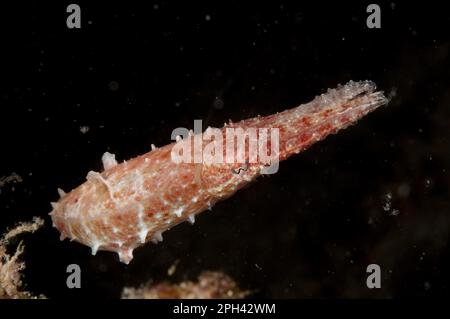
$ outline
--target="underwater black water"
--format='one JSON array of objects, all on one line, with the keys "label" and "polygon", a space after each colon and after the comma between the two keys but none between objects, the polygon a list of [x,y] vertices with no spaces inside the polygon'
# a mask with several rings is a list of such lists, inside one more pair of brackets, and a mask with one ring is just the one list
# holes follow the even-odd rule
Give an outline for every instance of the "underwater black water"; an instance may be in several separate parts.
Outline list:
[{"label": "underwater black water", "polygon": [[[46,219],[46,227],[35,234],[25,236],[26,288],[49,297],[118,298],[123,287],[167,279],[167,269],[177,260],[177,270],[169,280],[195,279],[202,270],[220,270],[232,276],[242,287],[254,290],[256,297],[279,298],[344,298],[439,297],[449,295],[450,185],[450,64],[449,14],[437,3],[377,2],[381,8],[381,29],[366,28],[367,2],[344,3],[275,1],[270,4],[229,2],[202,4],[168,1],[107,3],[78,2],[82,13],[82,29],[66,28],[68,1],[57,4],[23,3],[2,7],[0,69],[0,177],[16,172],[24,181],[3,186],[0,191],[0,231],[38,215]],[[89,248],[66,240],[61,243],[48,215],[51,201],[58,199],[57,188],[69,190],[84,182],[87,171],[101,169],[101,155],[109,150],[121,161],[149,151],[151,143],[160,146],[169,143],[172,130],[178,126],[192,128],[194,119],[202,119],[206,125],[221,127],[225,121],[270,114],[304,103],[342,82],[371,79],[392,101],[348,129],[330,137],[280,165],[279,173],[264,178],[199,216],[194,226],[184,223],[167,232],[162,243],[137,249],[131,265],[120,264],[116,254],[101,252],[92,257]],[[76,263],[82,268],[82,289],[66,288],[66,265]],[[366,288],[366,267],[374,262],[382,268],[382,288]]]}]

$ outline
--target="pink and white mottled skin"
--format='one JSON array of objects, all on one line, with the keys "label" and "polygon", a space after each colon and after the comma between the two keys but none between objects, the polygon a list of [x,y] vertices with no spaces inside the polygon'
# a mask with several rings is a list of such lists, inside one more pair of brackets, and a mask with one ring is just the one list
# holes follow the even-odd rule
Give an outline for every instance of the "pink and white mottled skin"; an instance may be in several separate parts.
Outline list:
[{"label": "pink and white mottled skin", "polygon": [[[122,262],[129,263],[133,257],[133,249],[149,241],[157,242],[162,240],[162,232],[184,221],[194,222],[194,216],[210,208],[217,202],[227,198],[259,176],[266,163],[248,163],[244,171],[239,163],[232,164],[176,163],[171,158],[173,143],[160,148],[153,148],[150,152],[117,165],[113,155],[106,152],[103,158],[105,169],[102,173],[88,172],[87,181],[67,194],[59,189],[60,197],[57,203],[52,203],[53,209],[50,214],[54,225],[61,233],[61,240],[67,237],[90,246],[94,255],[98,249],[117,252]],[[300,152],[328,135],[348,126],[375,109],[388,102],[382,92],[375,92],[375,86],[371,81],[350,82],[319,96],[309,103],[270,116],[253,118],[226,125],[226,127],[256,128],[279,128],[279,152],[278,156],[280,161]],[[181,143],[192,143],[192,136],[181,141]]]}]

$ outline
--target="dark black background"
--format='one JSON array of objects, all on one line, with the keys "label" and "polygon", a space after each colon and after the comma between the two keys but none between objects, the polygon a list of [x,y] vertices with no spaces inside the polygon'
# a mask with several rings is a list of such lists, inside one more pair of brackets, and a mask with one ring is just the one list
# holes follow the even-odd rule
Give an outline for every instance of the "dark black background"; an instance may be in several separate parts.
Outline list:
[{"label": "dark black background", "polygon": [[[23,183],[5,185],[0,192],[0,231],[38,215],[46,219],[46,228],[25,238],[26,288],[51,297],[118,298],[123,287],[167,279],[167,269],[178,259],[177,271],[169,280],[195,279],[202,270],[220,270],[232,276],[243,287],[257,291],[255,297],[284,298],[336,297],[367,298],[417,296],[435,297],[449,295],[450,178],[449,87],[450,13],[436,2],[379,2],[382,12],[382,29],[367,29],[366,22],[368,2],[295,2],[274,1],[270,4],[229,2],[215,3],[125,1],[121,3],[80,1],[83,28],[70,30],[66,26],[66,2],[50,4],[35,2],[1,6],[0,117],[0,177],[16,172],[23,178]],[[99,169],[102,152],[114,152],[120,161],[148,151],[151,143],[162,145],[169,143],[171,130],[180,126],[192,128],[194,119],[202,119],[207,125],[221,126],[224,121],[269,114],[304,103],[326,89],[351,80],[372,80],[393,99],[387,108],[382,108],[350,128],[281,164],[278,174],[263,179],[198,217],[194,227],[185,223],[166,233],[163,243],[139,248],[130,266],[120,264],[116,255],[105,251],[91,257],[89,248],[76,243],[58,241],[59,233],[51,227],[49,202],[57,199],[57,186],[69,191],[84,181],[87,171]],[[65,267],[74,262],[82,267],[82,290],[67,290]],[[370,290],[365,286],[366,268],[369,263],[378,263],[382,270],[382,289]],[[391,211],[384,211],[386,194],[392,194]],[[84,125],[90,128],[84,135],[80,130]],[[392,209],[398,209],[398,215],[392,216]]]}]

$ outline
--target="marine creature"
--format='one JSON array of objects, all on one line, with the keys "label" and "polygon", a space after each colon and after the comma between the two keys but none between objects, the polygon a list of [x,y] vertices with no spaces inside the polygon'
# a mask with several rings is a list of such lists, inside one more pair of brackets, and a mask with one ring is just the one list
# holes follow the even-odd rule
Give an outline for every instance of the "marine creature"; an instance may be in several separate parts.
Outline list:
[{"label": "marine creature", "polygon": [[[99,250],[116,251],[121,261],[128,264],[133,259],[133,250],[149,241],[157,242],[162,241],[162,234],[167,230],[184,221],[194,223],[196,215],[212,207],[216,202],[226,199],[264,173],[265,169],[273,163],[257,159],[250,160],[250,154],[244,151],[244,164],[236,161],[231,163],[177,162],[173,160],[172,151],[177,145],[192,145],[199,134],[192,134],[171,144],[158,148],[153,147],[150,152],[127,161],[118,164],[113,154],[105,153],[103,157],[104,172],[88,172],[86,182],[68,193],[58,189],[60,198],[56,203],[52,203],[53,209],[50,214],[54,225],[61,233],[61,240],[69,238],[91,247],[93,255]],[[388,102],[381,91],[376,91],[375,83],[368,81],[355,82],[351,81],[317,97],[309,103],[275,114],[263,117],[257,117],[225,125],[220,131],[224,133],[228,128],[265,128],[278,129],[279,135],[278,148],[271,153],[271,158],[280,161],[300,152],[316,142],[354,123],[365,115]],[[203,141],[202,147],[206,147],[207,143]],[[225,133],[222,142],[226,142]]]}]

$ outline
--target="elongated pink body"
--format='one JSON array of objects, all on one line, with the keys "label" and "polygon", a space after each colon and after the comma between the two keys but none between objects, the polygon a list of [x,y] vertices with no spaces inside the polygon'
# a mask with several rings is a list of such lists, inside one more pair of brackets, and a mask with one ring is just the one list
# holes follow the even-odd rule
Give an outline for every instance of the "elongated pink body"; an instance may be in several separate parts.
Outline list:
[{"label": "elongated pink body", "polygon": [[[238,163],[176,163],[171,156],[171,152],[176,143],[172,143],[117,165],[114,158],[106,153],[104,159],[105,170],[101,173],[88,172],[87,181],[67,194],[60,191],[61,198],[53,206],[51,214],[55,227],[60,231],[62,240],[67,237],[91,247],[94,255],[98,249],[118,252],[121,261],[129,264],[134,249],[148,241],[160,241],[164,231],[184,221],[194,222],[195,215],[212,207],[215,203],[228,197],[244,186],[258,177],[267,164],[260,161],[250,162],[246,153],[246,164]],[[381,92],[375,92],[375,85],[370,81],[358,82],[350,82],[317,97],[311,102],[280,113],[264,117],[258,117],[227,125],[222,131],[228,128],[277,128],[279,132],[279,150],[275,155],[281,161],[329,135],[356,122],[360,118],[388,101]],[[195,136],[191,136],[177,143],[192,143]]]}]

